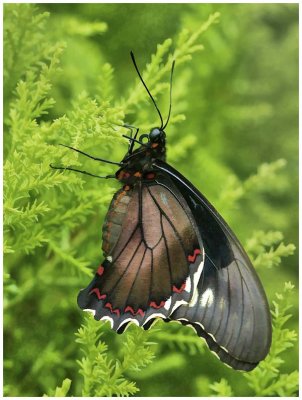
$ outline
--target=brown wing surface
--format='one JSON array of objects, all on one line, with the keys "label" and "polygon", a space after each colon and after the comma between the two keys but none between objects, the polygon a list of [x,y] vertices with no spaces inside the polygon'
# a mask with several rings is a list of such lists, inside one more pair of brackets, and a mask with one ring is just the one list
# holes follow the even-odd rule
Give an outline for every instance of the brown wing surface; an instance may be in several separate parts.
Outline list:
[{"label": "brown wing surface", "polygon": [[93,310],[97,319],[108,317],[124,320],[127,315],[132,318],[138,316],[140,325],[155,312],[160,312],[165,316],[169,314],[177,302],[188,302],[193,294],[193,277],[197,272],[202,259],[202,250],[198,238],[198,234],[190,212],[182,198],[181,193],[171,191],[157,182],[155,183],[140,183],[126,195],[131,197],[127,204],[118,238],[111,242],[109,237],[107,242],[114,243],[107,253],[107,257],[90,285],[79,294],[78,302],[81,308]]}]

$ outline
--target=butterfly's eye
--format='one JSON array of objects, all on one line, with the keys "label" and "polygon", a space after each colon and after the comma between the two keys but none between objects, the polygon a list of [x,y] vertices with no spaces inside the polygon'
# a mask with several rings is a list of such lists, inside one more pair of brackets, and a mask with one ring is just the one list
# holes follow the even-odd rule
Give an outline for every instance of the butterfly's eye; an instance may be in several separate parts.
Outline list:
[{"label": "butterfly's eye", "polygon": [[157,142],[166,135],[165,134],[162,130],[161,130],[158,128],[152,128],[149,134],[149,138],[150,142]]}]

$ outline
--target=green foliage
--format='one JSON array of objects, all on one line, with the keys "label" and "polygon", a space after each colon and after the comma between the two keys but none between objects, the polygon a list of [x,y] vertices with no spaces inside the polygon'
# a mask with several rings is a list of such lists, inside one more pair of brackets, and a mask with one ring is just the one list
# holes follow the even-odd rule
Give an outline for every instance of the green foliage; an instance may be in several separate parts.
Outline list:
[{"label": "green foliage", "polygon": [[139,372],[142,368],[147,366],[152,360],[154,356],[153,352],[147,340],[149,333],[137,328],[126,332],[126,337],[121,350],[122,354],[121,359],[114,355],[110,357],[108,354],[108,346],[105,342],[100,340],[102,336],[102,323],[98,323],[89,315],[76,335],[78,337],[76,341],[80,343],[85,356],[77,363],[80,365],[80,372],[84,380],[82,392],[82,396],[90,397],[95,396],[126,396],[135,394],[139,390],[134,383],[124,378],[128,371],[134,371]]},{"label": "green foliage", "polygon": [[[169,53],[171,49],[173,42],[171,39],[166,39],[161,45],[157,45],[157,52],[152,56],[151,63],[147,64],[145,71],[142,75],[144,80],[148,83],[148,87],[154,96],[154,97],[164,89],[169,89],[169,83],[164,84],[160,82],[168,71],[170,73],[172,62],[173,60],[177,60],[177,66],[187,61],[191,60],[193,54],[197,51],[203,50],[203,46],[196,43],[202,33],[204,33],[210,26],[218,21],[219,13],[215,13],[210,15],[207,21],[199,27],[197,31],[192,34],[186,29],[181,32],[176,43],[176,49],[174,53],[170,54]],[[139,80],[137,80],[136,86],[130,89],[127,99],[122,102],[123,109],[127,110],[129,112],[133,106],[142,103],[146,98],[145,90]],[[164,58],[168,53],[169,55],[168,59],[165,63],[162,63]],[[149,129],[141,123],[142,128]]]},{"label": "green foliage", "polygon": [[216,396],[221,397],[234,397],[234,396],[233,392],[226,379],[222,378],[219,382],[216,382],[210,385],[210,388]]},{"label": "green foliage", "polygon": [[[38,12],[37,7],[27,4],[25,5],[17,4],[13,7],[7,4],[4,7],[5,14],[4,29],[4,51],[5,55],[4,66],[4,95],[6,108],[13,94],[19,80],[24,77],[26,71],[31,67],[32,71],[43,61],[52,57],[53,49],[49,42],[45,41],[45,26],[49,13],[46,12],[42,13]],[[34,45],[36,51],[32,51]]]},{"label": "green foliage", "polygon": [[281,191],[286,189],[287,185],[284,179],[280,179],[280,171],[286,166],[286,162],[283,158],[270,163],[261,164],[258,168],[257,173],[250,176],[242,183],[235,175],[230,175],[226,181],[225,186],[218,199],[218,206],[227,209],[235,206],[238,201],[244,197],[249,197],[258,193],[267,193],[271,191]]},{"label": "green foliage", "polygon": [[294,371],[289,374],[281,374],[280,368],[284,362],[280,356],[286,350],[293,347],[294,342],[298,339],[295,331],[283,327],[292,315],[288,312],[291,307],[292,298],[292,294],[294,287],[290,282],[286,282],[282,294],[276,293],[276,299],[273,303],[272,315],[273,319],[273,334],[272,345],[269,356],[261,363],[261,365],[250,374],[245,376],[249,385],[253,390],[255,396],[272,396],[276,395],[281,397],[286,396],[292,396],[296,394],[298,390],[298,371]]},{"label": "green foliage", "polygon": [[[271,268],[280,264],[281,262],[281,258],[289,256],[293,254],[295,250],[295,246],[292,244],[285,245],[282,241],[283,237],[282,233],[274,231],[268,232],[258,231],[254,233],[254,236],[247,243],[246,248],[252,255],[253,265],[257,268],[263,266]],[[278,246],[275,248],[271,247],[274,245]],[[269,247],[269,250],[266,250],[266,247]]]},{"label": "green foliage", "polygon": [[[71,385],[71,380],[67,378],[62,382],[62,386],[60,387],[58,386],[53,393],[50,394],[50,396],[55,397],[67,397],[67,395]],[[45,394],[43,397],[47,397]]]},{"label": "green foliage", "polygon": [[[132,65],[123,56],[123,35],[114,36],[115,31],[127,32],[126,54],[130,51],[128,39],[133,35],[141,54],[135,53],[142,72],[165,117],[168,109],[169,77],[172,60],[176,60],[173,94],[172,117],[167,130],[169,162],[173,163],[207,195],[243,240],[249,237],[246,247],[264,283],[269,299],[282,290],[283,282],[296,281],[295,258],[283,259],[294,252],[295,246],[286,242],[296,242],[295,218],[296,140],[295,134],[296,92],[290,85],[297,80],[291,63],[295,56],[296,10],[293,6],[269,5],[161,5],[118,5],[125,13],[121,19],[115,4],[53,4],[36,6],[31,4],[5,4],[4,11],[4,281],[4,391],[6,396],[91,396],[142,395],[151,396],[268,395],[289,396],[297,394],[297,348],[295,331],[297,324],[297,300],[289,283],[273,304],[274,334],[270,356],[251,374],[242,374],[228,369],[211,355],[202,341],[188,327],[160,322],[148,332],[132,325],[122,336],[112,332],[108,325],[83,316],[76,306],[76,294],[87,282],[101,259],[101,227],[108,204],[118,186],[115,182],[97,180],[72,173],[51,170],[48,164],[69,165],[101,175],[114,172],[111,166],[95,163],[59,145],[63,143],[97,156],[119,161],[128,145],[122,137],[124,121],[140,127],[142,132],[158,124],[158,118],[139,80],[135,81]],[[277,55],[276,67],[266,72]],[[257,68],[250,62],[257,54]],[[279,133],[287,131],[287,142]],[[293,317],[289,319],[289,302]],[[137,37],[138,26],[143,34]],[[152,23],[160,21],[155,30]],[[143,60],[153,54],[150,61]]]}]

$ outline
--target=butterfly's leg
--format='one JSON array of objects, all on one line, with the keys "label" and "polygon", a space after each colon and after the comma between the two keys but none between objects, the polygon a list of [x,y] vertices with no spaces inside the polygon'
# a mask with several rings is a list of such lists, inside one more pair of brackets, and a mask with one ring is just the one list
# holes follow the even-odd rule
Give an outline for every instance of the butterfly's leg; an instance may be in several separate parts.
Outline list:
[{"label": "butterfly's leg", "polygon": [[131,140],[129,144],[128,151],[127,155],[128,154],[132,154],[133,148],[136,140],[139,130],[140,129],[131,125],[125,124],[122,126],[130,130],[131,134],[130,135],[131,139],[133,134],[133,129],[137,130],[136,131],[133,138],[135,140]]}]

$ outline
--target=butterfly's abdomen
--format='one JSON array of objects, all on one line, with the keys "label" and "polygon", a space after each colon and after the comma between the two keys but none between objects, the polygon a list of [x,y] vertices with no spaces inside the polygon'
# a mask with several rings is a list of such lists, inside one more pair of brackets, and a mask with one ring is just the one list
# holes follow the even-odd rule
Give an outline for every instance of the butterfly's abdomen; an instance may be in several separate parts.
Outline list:
[{"label": "butterfly's abdomen", "polygon": [[102,230],[103,236],[102,234],[103,243],[102,248],[105,256],[108,256],[115,245],[120,235],[124,218],[127,212],[128,206],[131,199],[130,193],[123,188],[114,194],[114,196],[109,207]]}]

